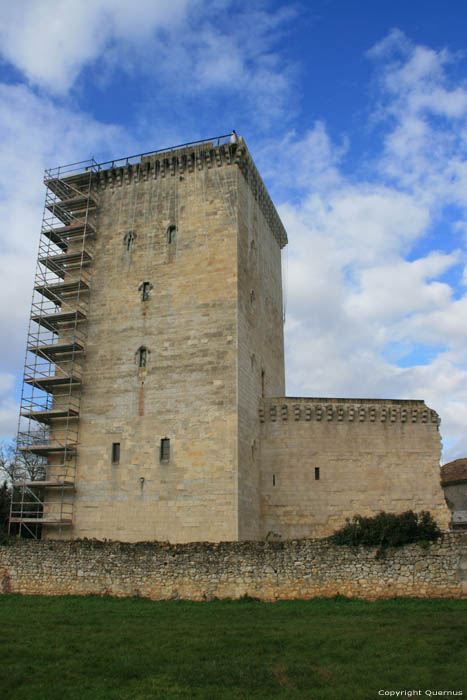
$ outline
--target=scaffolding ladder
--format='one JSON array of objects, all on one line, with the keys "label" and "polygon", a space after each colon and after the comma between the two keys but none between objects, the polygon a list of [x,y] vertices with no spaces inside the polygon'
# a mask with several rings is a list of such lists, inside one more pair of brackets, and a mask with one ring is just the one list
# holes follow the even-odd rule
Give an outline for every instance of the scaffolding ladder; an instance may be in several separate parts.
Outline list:
[{"label": "scaffolding ladder", "polygon": [[70,527],[73,522],[73,506],[78,447],[82,368],[86,347],[87,321],[90,297],[90,271],[96,234],[95,219],[97,200],[93,187],[93,174],[97,169],[96,161],[92,160],[46,171],[44,181],[46,192],[28,332],[18,431],[13,495],[10,512],[10,531],[39,539],[43,527]]}]

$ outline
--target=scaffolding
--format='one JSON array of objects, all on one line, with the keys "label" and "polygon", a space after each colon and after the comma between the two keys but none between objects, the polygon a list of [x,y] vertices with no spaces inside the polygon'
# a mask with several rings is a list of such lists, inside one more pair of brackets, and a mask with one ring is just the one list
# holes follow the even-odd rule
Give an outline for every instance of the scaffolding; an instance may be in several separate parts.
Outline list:
[{"label": "scaffolding", "polygon": [[10,520],[19,533],[38,538],[43,525],[65,527],[72,525],[74,488],[77,463],[82,367],[86,346],[86,335],[90,290],[90,268],[93,258],[93,246],[96,235],[95,218],[97,199],[92,187],[97,165],[93,160],[45,171],[46,192],[28,332],[18,432],[15,475]]},{"label": "scaffolding", "polygon": [[[10,530],[31,537],[40,538],[43,527],[58,527],[59,531],[72,525],[77,459],[83,362],[85,357],[93,249],[96,236],[97,191],[108,179],[112,184],[147,176],[152,166],[155,178],[161,170],[200,166],[201,158],[213,163],[216,147],[222,147],[226,156],[231,160],[236,150],[236,138],[228,134],[98,164],[94,159],[45,171],[46,192],[28,332],[18,430],[16,464],[10,515]],[[186,149],[191,150],[189,156],[182,152]]]}]

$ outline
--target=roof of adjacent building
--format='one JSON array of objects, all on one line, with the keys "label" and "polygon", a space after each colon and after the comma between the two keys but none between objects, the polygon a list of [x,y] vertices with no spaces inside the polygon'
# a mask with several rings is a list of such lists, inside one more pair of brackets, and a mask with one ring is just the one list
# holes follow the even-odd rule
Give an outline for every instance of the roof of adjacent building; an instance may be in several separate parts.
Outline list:
[{"label": "roof of adjacent building", "polygon": [[442,466],[441,471],[441,481],[442,485],[447,485],[459,482],[467,481],[467,458],[461,458],[452,461]]}]

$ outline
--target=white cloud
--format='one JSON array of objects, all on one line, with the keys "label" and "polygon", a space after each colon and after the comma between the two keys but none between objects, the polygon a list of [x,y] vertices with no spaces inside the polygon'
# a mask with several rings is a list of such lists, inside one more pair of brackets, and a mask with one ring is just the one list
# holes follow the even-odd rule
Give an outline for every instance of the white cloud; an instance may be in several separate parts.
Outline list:
[{"label": "white cloud", "polygon": [[[372,162],[361,163],[368,179],[347,175],[348,136],[333,142],[323,121],[316,121],[304,135],[281,131],[260,151],[259,168],[285,202],[280,209],[290,237],[287,334],[288,390],[290,394],[423,398],[443,416],[442,433],[449,442],[464,434],[467,417],[467,366],[465,358],[467,300],[447,280],[450,273],[465,266],[465,255],[457,249],[466,243],[467,199],[467,89],[450,81],[451,53],[415,46],[396,30],[369,52],[377,67],[380,101],[374,116],[383,134],[382,150]],[[206,4],[184,0],[168,2],[108,0],[70,4],[64,0],[18,1],[0,6],[0,51],[36,86],[62,96],[76,84],[85,67],[93,66],[96,77],[122,68],[139,76],[144,69],[150,93],[156,84],[170,95],[210,97],[234,93],[241,84],[243,105],[256,109],[256,121],[285,114],[293,83],[293,69],[275,51],[294,10],[261,11],[261,3],[251,4],[229,21],[230,0]],[[11,370],[21,370],[43,195],[41,184],[43,167],[82,159],[92,153],[105,158],[141,150],[120,127],[104,124],[40,96],[24,86],[0,86],[0,158],[0,218],[4,224],[0,265],[0,293],[7,302],[0,313],[10,341],[1,348],[0,361]],[[424,252],[434,244],[421,245],[435,229],[446,206],[458,206],[458,219],[445,224],[446,232],[457,234],[457,240],[441,239],[438,252]],[[17,410],[11,382],[0,378],[0,428],[16,426]],[[427,350],[415,366],[405,367],[390,353],[394,343],[405,357]],[[467,439],[461,438],[448,454],[451,458],[467,454]]]},{"label": "white cloud", "polygon": [[0,439],[4,436],[10,439],[16,431],[18,421],[19,405],[12,396],[15,380],[15,376],[11,373],[0,373]]},{"label": "white cloud", "polygon": [[0,439],[3,435],[8,441],[16,432],[18,423],[19,405],[12,397],[0,397]]},{"label": "white cloud", "polygon": [[241,85],[241,99],[250,110],[254,107],[257,119],[265,122],[291,112],[291,103],[285,99],[292,94],[293,68],[282,60],[273,48],[282,36],[286,25],[296,14],[291,6],[268,12],[262,9],[262,1],[252,1],[243,9],[230,0],[205,4],[197,0],[137,0],[129,4],[126,0],[86,0],[72,4],[66,0],[18,0],[14,3],[0,5],[0,54],[23,73],[31,84],[43,88],[51,95],[65,95],[77,82],[84,69],[92,67],[97,85],[102,84],[118,71],[125,71],[131,75],[145,76],[148,88],[180,95],[199,95],[211,90],[230,93]]},{"label": "white cloud", "polygon": [[[348,299],[346,308],[351,317],[387,322],[393,319],[411,316],[416,313],[432,313],[436,309],[442,316],[448,307],[453,305],[452,288],[447,284],[432,279],[442,274],[459,260],[459,254],[446,255],[439,253],[431,253],[427,257],[410,262],[401,259],[388,264],[382,263],[363,270],[359,277],[359,290]],[[438,328],[436,334],[440,333]]]},{"label": "white cloud", "polygon": [[[4,136],[0,142],[0,158],[2,165],[0,172],[0,219],[2,223],[0,243],[0,295],[3,302],[0,308],[0,323],[3,339],[0,349],[0,368],[5,367],[21,376],[24,359],[27,325],[39,236],[44,196],[42,181],[44,168],[79,160],[86,154],[98,151],[107,153],[109,149],[117,148],[125,153],[131,142],[122,129],[112,125],[104,125],[83,114],[77,114],[68,109],[56,107],[49,99],[39,97],[24,86],[8,86],[0,84],[0,132]],[[16,431],[18,409],[10,374],[0,376],[0,431]]]},{"label": "white cloud", "polygon": [[144,41],[159,29],[168,29],[184,19],[190,0],[134,0],[130,4],[124,0],[87,0],[71,3],[66,0],[16,0],[11,3],[2,3],[0,7],[0,48],[5,58],[21,70],[31,82],[44,87],[52,93],[60,93],[68,90],[84,66],[97,59],[110,43],[125,40],[131,43]]},{"label": "white cloud", "polygon": [[[450,84],[449,65],[455,59],[446,51],[438,52],[414,45],[396,30],[370,53],[377,63],[380,100],[375,117],[384,130],[382,156],[362,164],[369,180],[344,175],[345,147],[333,144],[323,124],[316,125],[301,139],[290,133],[282,143],[284,164],[293,153],[293,186],[301,188],[301,198],[292,200],[288,188],[279,180],[283,167],[268,172],[279,192],[286,192],[290,200],[279,209],[289,234],[286,342],[288,363],[288,393],[317,396],[422,398],[442,416],[442,435],[449,446],[444,459],[467,455],[467,438],[463,438],[467,416],[467,329],[462,320],[467,316],[467,299],[453,285],[452,273],[465,267],[465,222],[467,218],[467,88]],[[424,242],[437,231],[437,251],[414,253],[416,247],[425,252],[434,244]],[[456,206],[457,220],[445,217],[443,213],[451,204]]]},{"label": "white cloud", "polygon": [[375,46],[368,54],[377,62],[378,80],[381,102],[374,116],[387,125],[383,154],[380,163],[380,172],[389,177],[399,186],[416,194],[419,201],[425,201],[430,207],[454,204],[466,209],[467,165],[467,86],[454,84],[450,77],[448,69],[458,58],[445,49],[438,51],[411,43],[400,31],[395,30],[384,40]]}]

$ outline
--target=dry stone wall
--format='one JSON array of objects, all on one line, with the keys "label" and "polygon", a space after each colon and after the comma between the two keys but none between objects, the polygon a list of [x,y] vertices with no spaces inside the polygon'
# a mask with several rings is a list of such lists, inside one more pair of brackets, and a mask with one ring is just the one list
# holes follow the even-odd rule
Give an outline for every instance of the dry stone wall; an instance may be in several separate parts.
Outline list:
[{"label": "dry stone wall", "polygon": [[2,593],[57,595],[83,595],[142,596],[155,600],[180,598],[200,601],[227,597],[236,598],[247,595],[266,601],[336,595],[372,599],[399,596],[467,598],[467,533],[449,533],[425,549],[416,544],[388,551],[383,558],[376,558],[376,548],[338,547],[325,540],[295,540],[280,542],[257,542],[191,543],[187,544],[102,542],[94,540],[70,541],[19,541],[12,546],[0,546],[0,580]]}]

